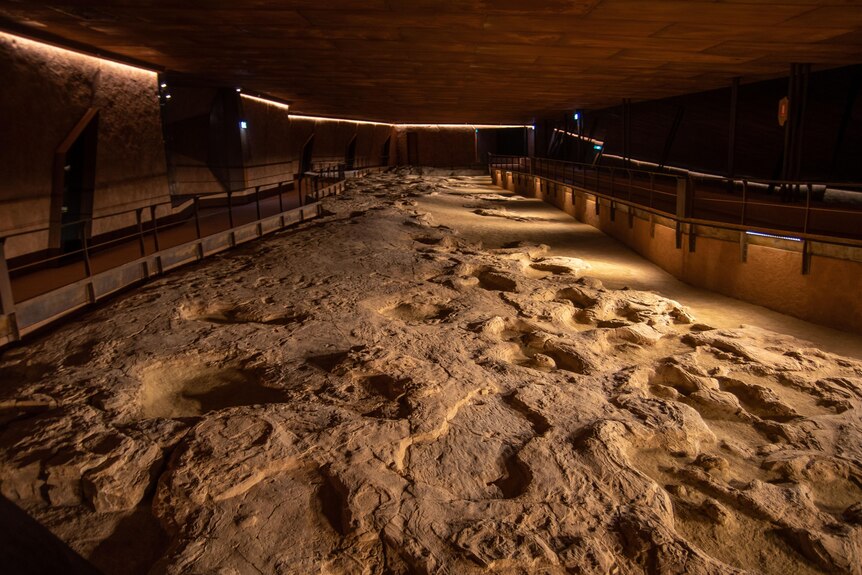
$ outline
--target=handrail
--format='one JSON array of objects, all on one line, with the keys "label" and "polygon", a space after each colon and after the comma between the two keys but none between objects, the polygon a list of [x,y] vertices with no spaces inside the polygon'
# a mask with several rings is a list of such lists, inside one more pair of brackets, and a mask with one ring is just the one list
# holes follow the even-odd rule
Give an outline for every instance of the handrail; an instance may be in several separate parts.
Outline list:
[{"label": "handrail", "polygon": [[[118,217],[135,213],[147,209],[151,210],[163,206],[170,206],[175,209],[180,206],[173,205],[173,201],[169,200],[111,213],[88,217],[58,225],[59,228],[91,224],[99,220]],[[203,192],[179,196],[183,203],[209,197],[221,196],[226,198],[235,194],[254,191],[260,191],[271,184],[252,186],[235,190],[231,190],[211,192]],[[19,236],[49,231],[55,228],[51,225],[17,232],[0,234],[0,239],[7,239]],[[273,188],[278,188],[289,182],[279,182],[270,186]]]},{"label": "handrail", "polygon": [[[862,246],[862,208],[848,208],[837,205],[821,205],[822,200],[816,198],[815,189],[822,193],[827,190],[862,191],[861,183],[833,183],[773,180],[755,180],[696,174],[685,176],[613,166],[601,166],[536,157],[489,155],[489,168],[539,177],[565,185],[579,187],[607,200],[641,209],[690,225],[710,225],[718,228],[742,231],[753,231],[845,246]],[[765,189],[780,191],[780,197],[773,201],[766,201]],[[668,180],[674,180],[674,187],[668,191]]]},{"label": "handrail", "polygon": [[717,174],[712,174],[673,167],[667,167],[663,169],[683,172],[679,175],[660,170],[650,170],[642,168],[635,168],[620,166],[611,166],[532,156],[525,156],[494,154],[489,154],[489,165],[494,165],[490,158],[513,159],[520,159],[529,161],[552,162],[569,165],[582,166],[592,169],[599,169],[623,171],[627,171],[657,175],[673,178],[678,178],[683,176],[700,179],[710,179],[739,182],[747,182],[751,184],[762,184],[766,186],[783,186],[802,185],[825,186],[830,189],[853,188],[859,188],[862,193],[862,182],[835,182],[815,180],[788,180],[770,179],[755,177],[737,177],[731,178]]},{"label": "handrail", "polygon": [[[208,192],[198,192],[191,194],[182,194],[173,196],[168,200],[110,213],[87,217],[71,222],[60,224],[59,228],[77,226],[87,223],[91,224],[99,220],[118,217],[135,213],[141,210],[157,208],[163,206],[169,206],[173,209],[178,209],[184,203],[212,197],[222,197],[228,200],[234,196],[246,197],[252,194],[279,188],[295,181],[291,179],[262,184],[252,185],[241,188]],[[41,227],[5,233],[0,233],[0,240],[52,230],[54,226],[49,225]],[[322,179],[339,179],[341,175],[337,167],[325,168],[321,170],[315,170],[315,177]],[[357,169],[366,169],[376,167],[371,165],[354,168]],[[182,203],[174,206],[175,199],[180,199]]]}]

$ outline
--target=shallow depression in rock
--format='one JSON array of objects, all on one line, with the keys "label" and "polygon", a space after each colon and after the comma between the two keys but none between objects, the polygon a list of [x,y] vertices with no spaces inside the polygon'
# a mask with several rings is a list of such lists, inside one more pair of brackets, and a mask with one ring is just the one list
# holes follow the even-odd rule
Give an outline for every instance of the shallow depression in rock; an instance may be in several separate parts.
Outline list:
[{"label": "shallow depression in rock", "polygon": [[152,366],[144,370],[141,377],[140,409],[143,419],[196,417],[217,410],[239,406],[278,403],[285,401],[284,391],[266,385],[266,370],[262,368],[247,369],[235,366],[212,366],[173,362]]}]

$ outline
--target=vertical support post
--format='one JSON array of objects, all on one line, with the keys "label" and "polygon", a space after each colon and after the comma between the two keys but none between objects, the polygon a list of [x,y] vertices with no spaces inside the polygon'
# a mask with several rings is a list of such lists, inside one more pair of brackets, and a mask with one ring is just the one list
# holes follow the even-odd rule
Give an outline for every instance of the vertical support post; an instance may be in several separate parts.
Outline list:
[{"label": "vertical support post", "polygon": [[796,64],[791,64],[789,77],[788,94],[787,119],[784,126],[784,144],[782,161],[781,180],[788,180],[791,169],[790,164],[792,156],[791,152],[792,144],[792,131],[794,127],[793,116],[793,108],[795,104],[796,74],[797,69]]},{"label": "vertical support post", "polygon": [[795,157],[793,161],[793,179],[798,181],[801,177],[801,173],[803,154],[804,135],[805,119],[807,114],[808,86],[810,74],[810,64],[800,64],[798,67],[798,94],[799,104],[796,108],[795,120],[797,124],[795,131],[795,147],[794,151]]},{"label": "vertical support post", "polygon": [[809,225],[810,217],[811,200],[812,190],[812,184],[808,183],[806,186],[806,202],[804,218],[803,233],[807,234]]},{"label": "vertical support post", "polygon": [[745,219],[746,215],[748,184],[747,179],[742,181],[743,186],[742,191],[742,198],[741,221],[741,225],[745,226]]}]

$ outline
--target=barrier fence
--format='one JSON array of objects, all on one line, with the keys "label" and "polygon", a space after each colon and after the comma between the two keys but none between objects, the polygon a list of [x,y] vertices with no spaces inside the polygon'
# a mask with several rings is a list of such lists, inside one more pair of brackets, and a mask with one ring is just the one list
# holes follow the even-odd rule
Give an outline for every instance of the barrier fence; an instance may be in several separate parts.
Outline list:
[{"label": "barrier fence", "polygon": [[[345,178],[361,175],[373,169],[369,167],[346,169],[343,163],[316,164],[311,171],[292,179],[235,190],[185,195],[145,206],[59,224],[0,235],[0,348],[80,308],[94,303],[126,287],[167,271],[319,215],[319,199],[341,191]],[[52,244],[54,248],[10,260],[6,258],[6,247],[14,241],[31,243]]]},{"label": "barrier fence", "polygon": [[613,203],[628,205],[671,218],[680,223],[703,225],[780,236],[790,236],[801,241],[811,240],[842,245],[860,246],[862,238],[862,183],[830,183],[731,178],[693,172],[654,171],[624,167],[587,164],[532,157],[490,155],[489,168],[492,174],[497,170],[504,174],[520,174],[579,188]]}]

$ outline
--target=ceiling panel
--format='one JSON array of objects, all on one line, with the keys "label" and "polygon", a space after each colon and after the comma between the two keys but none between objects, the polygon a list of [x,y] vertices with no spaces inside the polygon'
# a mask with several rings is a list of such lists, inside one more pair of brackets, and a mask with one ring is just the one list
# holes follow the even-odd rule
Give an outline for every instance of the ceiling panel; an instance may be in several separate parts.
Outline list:
[{"label": "ceiling panel", "polygon": [[290,101],[297,112],[397,122],[529,122],[544,114],[616,105],[623,98],[650,99],[727,86],[736,75],[745,82],[786,75],[792,62],[808,62],[824,68],[862,62],[862,7],[859,2],[798,0],[458,0],[159,0],[40,1],[0,0],[0,16],[10,30],[32,30],[152,63],[177,72],[190,73]]}]

